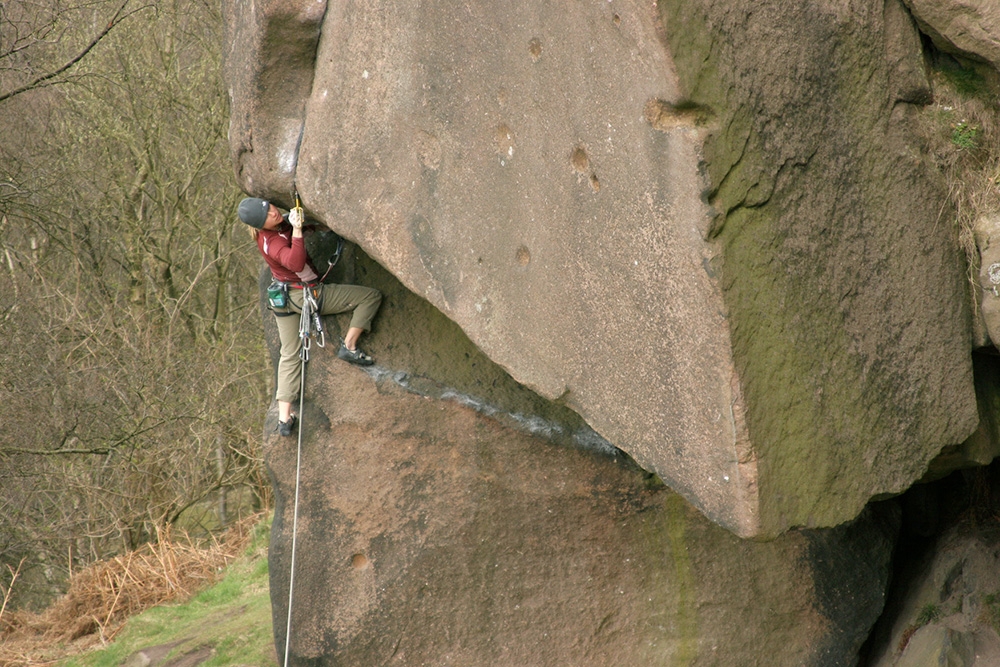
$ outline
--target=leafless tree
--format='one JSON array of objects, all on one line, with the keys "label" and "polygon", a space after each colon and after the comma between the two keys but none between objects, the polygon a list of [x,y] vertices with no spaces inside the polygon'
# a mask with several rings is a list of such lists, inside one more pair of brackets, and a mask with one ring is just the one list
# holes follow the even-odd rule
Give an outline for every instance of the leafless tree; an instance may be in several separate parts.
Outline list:
[{"label": "leafless tree", "polygon": [[[74,66],[87,57],[102,40],[117,26],[136,12],[153,5],[130,9],[131,0],[116,0],[109,2],[68,3],[63,0],[23,0],[19,2],[0,5],[0,102],[32,90],[64,82]],[[79,40],[89,38],[85,44],[78,45]]]},{"label": "leafless tree", "polygon": [[[55,580],[69,568],[140,544],[168,522],[190,527],[223,520],[228,492],[267,494],[259,454],[260,406],[266,402],[268,376],[256,305],[257,260],[233,215],[238,197],[226,151],[227,101],[220,77],[221,21],[216,5],[202,0],[167,0],[144,12],[116,0],[113,24],[73,67],[5,100],[0,120],[0,314],[0,395],[6,415],[0,423],[0,561],[15,564],[28,555],[19,584]],[[57,38],[57,26],[36,34],[35,41]],[[30,70],[57,72],[50,64]],[[60,76],[63,86],[46,85]]]}]

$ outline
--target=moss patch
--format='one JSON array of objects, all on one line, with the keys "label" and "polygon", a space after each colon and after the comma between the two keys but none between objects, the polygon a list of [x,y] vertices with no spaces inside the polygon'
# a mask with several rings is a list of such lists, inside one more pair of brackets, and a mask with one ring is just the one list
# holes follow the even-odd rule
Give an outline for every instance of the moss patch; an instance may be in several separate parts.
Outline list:
[{"label": "moss patch", "polygon": [[[962,267],[942,181],[921,156],[919,143],[885,99],[891,80],[884,56],[885,31],[881,11],[850,19],[769,1],[749,7],[715,0],[684,1],[659,2],[664,31],[691,103],[712,109],[719,126],[704,147],[717,237],[723,248],[722,279],[734,355],[746,403],[748,428],[758,463],[761,520],[765,534],[771,525],[830,526],[855,516],[875,490],[900,490],[917,478],[940,445],[966,437],[973,419],[968,358],[964,352]],[[956,369],[942,374],[942,363]],[[766,53],[754,45],[769,43]]]}]

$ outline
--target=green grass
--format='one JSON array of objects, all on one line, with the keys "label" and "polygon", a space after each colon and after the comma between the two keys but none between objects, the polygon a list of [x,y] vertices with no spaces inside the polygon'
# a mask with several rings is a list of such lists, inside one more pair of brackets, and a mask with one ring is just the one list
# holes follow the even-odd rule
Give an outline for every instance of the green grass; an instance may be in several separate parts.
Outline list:
[{"label": "green grass", "polygon": [[977,147],[978,143],[977,139],[980,131],[979,127],[964,120],[956,123],[951,126],[952,132],[951,140],[953,145],[964,150],[970,150]]},{"label": "green grass", "polygon": [[985,78],[972,66],[968,64],[954,64],[950,66],[940,67],[938,69],[960,95],[967,98],[988,95],[989,87]]},{"label": "green grass", "polygon": [[236,665],[264,667],[277,665],[273,642],[270,602],[268,588],[267,538],[270,526],[269,519],[256,527],[250,546],[242,557],[230,564],[223,579],[212,587],[203,591],[186,603],[153,608],[129,620],[126,626],[106,648],[60,662],[60,667],[118,667],[131,655],[143,649],[173,644],[165,658],[177,657],[204,647],[211,647],[214,655],[202,665],[206,667],[232,667]]},{"label": "green grass", "polygon": [[1000,633],[1000,592],[994,592],[986,595],[983,600],[983,620],[996,631]]},{"label": "green grass", "polygon": [[940,607],[930,602],[922,607],[915,621],[917,625],[921,627],[937,620],[940,618],[941,612]]}]

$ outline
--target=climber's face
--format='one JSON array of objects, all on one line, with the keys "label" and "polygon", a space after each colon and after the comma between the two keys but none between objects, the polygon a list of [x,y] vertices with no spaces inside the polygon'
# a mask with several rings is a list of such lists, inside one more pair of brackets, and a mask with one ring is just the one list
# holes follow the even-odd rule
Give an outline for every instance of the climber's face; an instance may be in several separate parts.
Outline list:
[{"label": "climber's face", "polygon": [[281,214],[277,207],[271,204],[269,208],[265,222],[262,229],[272,230],[277,228],[283,221]]}]

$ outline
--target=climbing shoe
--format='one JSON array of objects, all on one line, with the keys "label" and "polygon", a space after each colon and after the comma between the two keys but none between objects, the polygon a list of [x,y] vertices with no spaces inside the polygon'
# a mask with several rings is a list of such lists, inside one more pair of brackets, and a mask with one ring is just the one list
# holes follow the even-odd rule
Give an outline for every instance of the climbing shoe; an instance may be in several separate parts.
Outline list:
[{"label": "climbing shoe", "polygon": [[295,428],[297,419],[296,415],[292,414],[287,422],[281,421],[278,422],[278,429],[279,435],[287,437],[291,435]]},{"label": "climbing shoe", "polygon": [[372,357],[364,352],[359,348],[350,351],[342,341],[340,347],[337,353],[338,358],[353,364],[363,366],[373,365],[373,361]]}]

